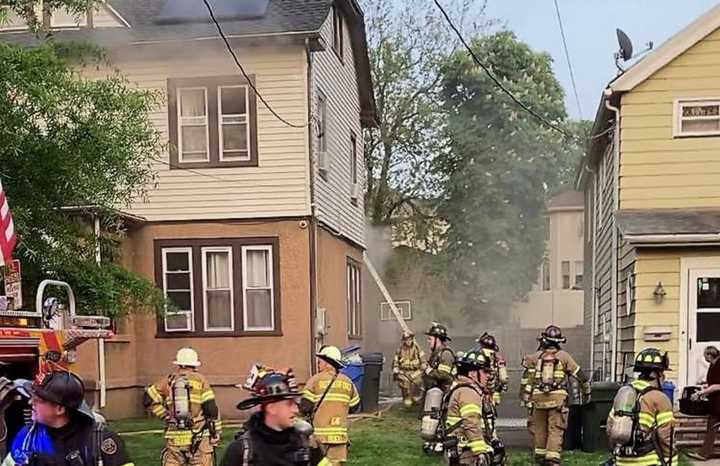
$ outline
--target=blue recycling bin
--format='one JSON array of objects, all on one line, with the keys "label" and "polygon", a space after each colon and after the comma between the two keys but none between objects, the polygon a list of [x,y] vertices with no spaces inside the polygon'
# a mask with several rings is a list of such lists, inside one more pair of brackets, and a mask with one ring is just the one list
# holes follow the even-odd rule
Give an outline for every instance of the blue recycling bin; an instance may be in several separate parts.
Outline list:
[{"label": "blue recycling bin", "polygon": [[662,386],[662,390],[665,394],[670,400],[671,404],[674,403],[674,399],[675,387],[674,383],[669,381],[665,381]]},{"label": "blue recycling bin", "polygon": [[346,365],[340,372],[352,380],[356,388],[358,393],[362,393],[363,380],[364,374],[364,364],[361,358],[352,358],[350,357],[358,353],[360,349],[360,345],[353,345],[340,350],[346,360]]}]

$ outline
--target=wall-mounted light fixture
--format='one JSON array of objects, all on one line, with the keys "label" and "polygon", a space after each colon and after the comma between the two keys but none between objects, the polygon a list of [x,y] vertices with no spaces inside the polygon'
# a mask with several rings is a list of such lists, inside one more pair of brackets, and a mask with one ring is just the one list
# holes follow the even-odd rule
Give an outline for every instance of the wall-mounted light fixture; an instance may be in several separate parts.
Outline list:
[{"label": "wall-mounted light fixture", "polygon": [[662,304],[663,301],[666,294],[667,294],[662,284],[663,283],[659,281],[657,286],[653,292],[653,296],[656,304]]}]

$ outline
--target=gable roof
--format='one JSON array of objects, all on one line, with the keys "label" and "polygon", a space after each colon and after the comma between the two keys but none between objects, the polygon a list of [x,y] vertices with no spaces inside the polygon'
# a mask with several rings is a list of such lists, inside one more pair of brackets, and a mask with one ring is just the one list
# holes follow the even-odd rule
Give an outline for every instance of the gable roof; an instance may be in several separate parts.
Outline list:
[{"label": "gable roof", "polygon": [[636,63],[613,81],[607,86],[614,92],[626,92],[631,90],[651,76],[656,72],[720,27],[720,4],[708,11],[665,42],[657,49],[641,60]]},{"label": "gable roof", "polygon": [[[270,0],[264,16],[238,20],[220,20],[223,31],[230,40],[250,40],[268,36],[291,37],[298,39],[320,39],[320,30],[328,17],[334,2],[346,15],[356,66],[356,70],[361,107],[361,119],[365,127],[377,125],[377,113],[371,78],[366,35],[363,13],[356,0]],[[216,26],[208,18],[208,22],[158,23],[157,19],[167,0],[108,0],[109,7],[130,27],[114,28],[82,28],[51,31],[50,36],[53,40],[72,41],[90,41],[108,47],[199,40],[220,40]],[[28,32],[18,33],[0,33],[0,40],[28,46],[37,45],[44,40]]]}]

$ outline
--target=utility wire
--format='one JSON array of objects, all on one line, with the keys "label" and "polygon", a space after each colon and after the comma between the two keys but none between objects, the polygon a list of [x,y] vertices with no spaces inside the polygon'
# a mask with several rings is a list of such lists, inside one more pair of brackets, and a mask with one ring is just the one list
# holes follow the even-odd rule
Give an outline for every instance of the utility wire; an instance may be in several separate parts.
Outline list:
[{"label": "utility wire", "polygon": [[554,0],[554,3],[563,45],[572,85],[576,102],[577,104],[579,114],[581,121],[583,118],[582,114],[583,114],[575,79],[573,67],[571,61],[569,52],[563,23],[562,18],[559,7],[558,0]]},{"label": "utility wire", "polygon": [[227,179],[197,170],[192,169],[187,167],[183,167],[164,160],[159,158],[154,157],[150,157],[153,161],[158,162],[167,166],[173,169],[180,169],[195,174],[209,178],[219,181],[225,182],[230,181]]},{"label": "utility wire", "polygon": [[474,61],[488,76],[496,85],[502,91],[514,102],[520,107],[541,122],[545,126],[562,134],[571,139],[577,139],[575,136],[568,132],[558,125],[552,122],[531,108],[517,97],[508,89],[504,85],[492,72],[484,63],[482,63],[453,22],[446,11],[438,0],[433,1],[443,15],[446,21],[455,33]]},{"label": "utility wire", "polygon": [[216,27],[220,36],[224,42],[235,63],[247,81],[248,85],[252,88],[256,95],[269,111],[281,122],[287,126],[294,128],[304,128],[309,127],[310,123],[300,125],[294,124],[283,118],[274,110],[257,89],[242,65],[239,60],[215,16],[214,12],[208,0],[203,0],[212,21]]}]

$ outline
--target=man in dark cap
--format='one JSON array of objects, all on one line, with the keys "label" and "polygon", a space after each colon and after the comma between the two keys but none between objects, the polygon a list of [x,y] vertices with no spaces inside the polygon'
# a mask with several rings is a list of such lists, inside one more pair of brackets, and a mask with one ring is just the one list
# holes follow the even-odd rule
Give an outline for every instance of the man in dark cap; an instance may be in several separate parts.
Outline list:
[{"label": "man in dark cap", "polygon": [[69,372],[59,371],[40,376],[34,383],[26,382],[19,387],[19,392],[30,398],[32,409],[32,424],[22,428],[15,438],[2,466],[28,465],[37,466],[55,466],[59,465],[80,466],[92,466],[101,463],[105,466],[133,466],[122,441],[116,434],[105,429],[100,417],[96,418],[84,399],[84,387],[82,381],[75,375]]}]

